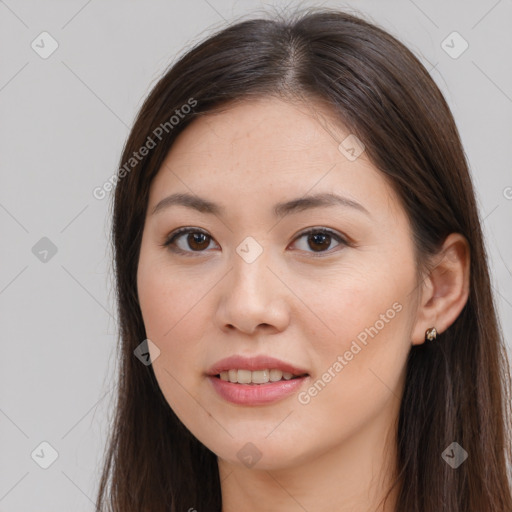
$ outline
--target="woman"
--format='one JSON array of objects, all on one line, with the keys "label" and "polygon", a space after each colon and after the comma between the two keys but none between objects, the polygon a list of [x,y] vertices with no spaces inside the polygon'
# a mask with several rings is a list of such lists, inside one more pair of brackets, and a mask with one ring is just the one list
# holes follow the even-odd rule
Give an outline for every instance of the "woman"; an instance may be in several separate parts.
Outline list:
[{"label": "woman", "polygon": [[125,145],[115,191],[113,210],[113,241],[119,307],[121,367],[117,408],[98,497],[98,511],[296,511],[510,512],[512,501],[507,466],[510,462],[509,368],[493,301],[475,196],[456,126],[442,94],[418,60],[403,45],[380,28],[344,13],[325,9],[272,20],[256,19],[231,25],[192,49],[164,75],[146,99]]}]

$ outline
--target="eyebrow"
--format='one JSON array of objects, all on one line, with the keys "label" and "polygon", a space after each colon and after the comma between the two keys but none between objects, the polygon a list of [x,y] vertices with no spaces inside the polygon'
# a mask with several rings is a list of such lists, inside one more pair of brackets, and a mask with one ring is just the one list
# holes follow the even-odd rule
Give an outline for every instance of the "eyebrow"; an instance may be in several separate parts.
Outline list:
[{"label": "eyebrow", "polygon": [[[275,205],[273,211],[275,216],[279,217],[285,215],[299,212],[314,208],[336,206],[340,206],[352,208],[371,216],[368,210],[361,204],[351,199],[332,193],[320,193],[312,195],[306,196],[279,203]],[[224,207],[207,199],[185,193],[175,193],[161,200],[153,209],[151,215],[153,215],[175,205],[179,205],[196,210],[203,213],[221,216],[226,212]]]}]

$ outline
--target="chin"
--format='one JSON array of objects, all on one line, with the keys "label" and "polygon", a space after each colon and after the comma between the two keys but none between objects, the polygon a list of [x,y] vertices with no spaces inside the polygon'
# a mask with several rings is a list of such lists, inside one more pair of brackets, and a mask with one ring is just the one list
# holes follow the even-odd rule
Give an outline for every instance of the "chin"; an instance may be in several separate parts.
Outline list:
[{"label": "chin", "polygon": [[212,446],[208,448],[217,455],[219,459],[231,465],[252,470],[271,470],[269,471],[283,470],[295,467],[305,458],[305,454],[296,452],[296,448],[299,441],[291,441],[287,444],[280,442],[272,442],[268,439],[263,438],[252,441],[233,439],[229,446],[216,447]]}]

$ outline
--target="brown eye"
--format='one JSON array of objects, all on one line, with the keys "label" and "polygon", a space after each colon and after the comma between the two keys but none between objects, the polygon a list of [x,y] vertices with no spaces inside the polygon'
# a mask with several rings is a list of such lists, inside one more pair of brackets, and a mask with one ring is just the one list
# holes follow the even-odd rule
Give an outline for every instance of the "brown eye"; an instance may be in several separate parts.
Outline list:
[{"label": "brown eye", "polygon": [[298,236],[296,240],[299,240],[305,238],[306,242],[300,249],[306,252],[319,253],[319,255],[324,255],[320,253],[327,253],[336,252],[330,250],[332,242],[336,241],[338,245],[346,246],[350,244],[345,239],[333,231],[323,228],[314,228]]},{"label": "brown eye", "polygon": [[308,242],[312,248],[316,251],[317,249],[321,251],[321,250],[328,249],[330,245],[331,241],[330,235],[323,233],[316,233],[314,234],[308,235]]},{"label": "brown eye", "polygon": [[200,251],[208,247],[209,243],[209,237],[203,233],[199,232],[197,233],[193,232],[188,234],[186,238],[187,243],[189,247],[195,250],[199,250]]},{"label": "brown eye", "polygon": [[196,252],[205,252],[209,245],[212,239],[211,236],[204,232],[196,229],[188,228],[183,228],[172,234],[162,246],[168,247],[173,252],[189,254]]}]

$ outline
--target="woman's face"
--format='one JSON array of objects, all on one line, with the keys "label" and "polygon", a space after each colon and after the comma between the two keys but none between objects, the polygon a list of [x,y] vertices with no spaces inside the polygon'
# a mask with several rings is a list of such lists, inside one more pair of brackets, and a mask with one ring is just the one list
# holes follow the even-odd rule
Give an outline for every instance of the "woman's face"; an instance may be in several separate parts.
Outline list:
[{"label": "woman's face", "polygon": [[[416,271],[411,230],[396,195],[365,155],[351,137],[338,147],[350,135],[340,127],[324,126],[307,108],[273,99],[242,103],[224,112],[196,119],[177,139],[151,186],[137,276],[139,298],[147,336],[152,343],[153,370],[166,400],[187,428],[223,461],[266,469],[287,468],[326,453],[355,447],[356,439],[366,439],[359,449],[370,449],[375,439],[393,425],[399,409],[407,357],[416,314]],[[179,202],[156,205],[175,193],[190,198]],[[216,363],[231,356],[248,358],[220,365]],[[164,246],[179,228],[191,229]],[[286,379],[292,366],[295,374],[307,373],[305,377]],[[329,193],[345,199],[323,201]],[[259,357],[273,357],[279,361],[255,360]]]}]

